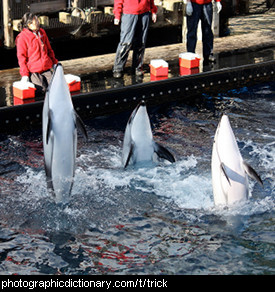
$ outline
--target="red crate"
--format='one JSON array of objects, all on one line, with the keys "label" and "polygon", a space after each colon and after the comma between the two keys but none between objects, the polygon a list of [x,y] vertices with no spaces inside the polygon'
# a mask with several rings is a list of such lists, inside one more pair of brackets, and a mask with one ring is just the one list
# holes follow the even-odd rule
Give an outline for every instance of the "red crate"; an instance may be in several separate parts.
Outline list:
[{"label": "red crate", "polygon": [[18,105],[27,104],[35,102],[35,98],[32,98],[22,99],[15,96],[13,98],[13,105]]},{"label": "red crate", "polygon": [[180,67],[180,76],[189,75],[198,74],[200,71],[198,67],[196,68],[190,68]]},{"label": "red crate", "polygon": [[168,75],[166,76],[156,76],[152,74],[150,76],[150,81],[156,81],[168,79]]},{"label": "red crate", "polygon": [[189,53],[183,53],[179,55],[179,65],[180,67],[191,68],[195,68],[199,67],[200,63],[200,59],[198,55],[197,54]]},{"label": "red crate", "polygon": [[158,77],[163,77],[168,76],[168,68],[166,67],[162,67],[156,68],[151,65],[150,66],[150,71],[151,75]]},{"label": "red crate", "polygon": [[34,98],[35,96],[35,91],[36,89],[33,84],[29,82],[25,83],[24,83],[20,81],[13,83],[13,96],[14,96],[21,99],[25,99]]},{"label": "red crate", "polygon": [[165,61],[161,59],[154,59],[156,60],[151,60],[150,65],[150,71],[151,75],[153,75],[157,77],[166,76],[168,76],[168,63]]},{"label": "red crate", "polygon": [[74,82],[76,81],[69,83],[68,84],[70,92],[79,91],[81,90],[81,82],[77,81],[79,82]]},{"label": "red crate", "polygon": [[70,74],[66,74],[65,77],[67,83],[69,88],[70,92],[79,91],[81,90],[81,80],[79,76],[74,75]]}]

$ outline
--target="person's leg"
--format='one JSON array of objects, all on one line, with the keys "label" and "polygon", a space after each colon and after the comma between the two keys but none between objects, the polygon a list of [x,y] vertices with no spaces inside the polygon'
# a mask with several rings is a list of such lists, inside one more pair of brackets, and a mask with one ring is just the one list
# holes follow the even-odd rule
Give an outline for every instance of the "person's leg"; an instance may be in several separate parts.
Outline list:
[{"label": "person's leg", "polygon": [[187,51],[190,52],[195,53],[196,46],[197,40],[197,31],[198,23],[200,19],[202,11],[202,5],[197,4],[192,2],[193,12],[191,16],[187,16]]},{"label": "person's leg", "polygon": [[31,73],[30,76],[30,81],[35,85],[36,91],[36,96],[37,96],[41,95],[45,93],[45,87],[43,77],[41,74],[37,73]]},{"label": "person's leg", "polygon": [[113,68],[113,72],[122,72],[125,66],[132,44],[135,32],[136,25],[138,20],[138,15],[127,14],[123,14],[121,20],[121,26],[120,41],[117,48],[114,66]]},{"label": "person's leg", "polygon": [[51,70],[48,70],[40,74],[44,77],[44,83],[45,89],[47,89],[51,81],[52,76],[53,74]]},{"label": "person's leg", "polygon": [[50,83],[52,77],[52,73],[51,70],[47,70],[47,71],[41,73],[31,73],[30,77],[30,81],[35,85],[36,89],[37,90],[36,95],[44,95]]},{"label": "person's leg", "polygon": [[203,57],[205,62],[208,62],[210,56],[213,56],[213,38],[214,40],[212,29],[213,9],[212,3],[207,4],[203,5],[203,9],[201,19],[202,33],[203,53]]},{"label": "person's leg", "polygon": [[133,42],[133,52],[132,67],[135,71],[137,75],[141,75],[143,74],[142,69],[143,62],[146,44],[150,20],[150,13],[148,12],[141,15],[139,15],[138,21]]}]

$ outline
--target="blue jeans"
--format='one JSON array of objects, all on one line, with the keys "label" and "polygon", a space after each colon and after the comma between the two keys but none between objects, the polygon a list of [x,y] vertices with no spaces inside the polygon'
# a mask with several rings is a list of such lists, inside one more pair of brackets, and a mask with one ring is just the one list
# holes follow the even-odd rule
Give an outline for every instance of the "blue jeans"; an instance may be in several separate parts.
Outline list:
[{"label": "blue jeans", "polygon": [[195,53],[195,51],[197,40],[197,29],[199,20],[201,20],[202,37],[203,49],[203,55],[204,59],[208,59],[209,55],[213,53],[213,34],[211,26],[212,25],[213,11],[212,3],[204,4],[200,5],[192,2],[193,12],[191,16],[187,16],[187,30],[188,28],[187,37],[187,51]]},{"label": "blue jeans", "polygon": [[132,65],[133,69],[138,69],[142,68],[144,55],[150,20],[150,16],[149,12],[139,15],[127,14],[123,14],[121,20],[121,26],[120,41],[117,48],[115,61],[113,71],[122,72],[126,64],[130,49],[133,48],[133,58]]}]

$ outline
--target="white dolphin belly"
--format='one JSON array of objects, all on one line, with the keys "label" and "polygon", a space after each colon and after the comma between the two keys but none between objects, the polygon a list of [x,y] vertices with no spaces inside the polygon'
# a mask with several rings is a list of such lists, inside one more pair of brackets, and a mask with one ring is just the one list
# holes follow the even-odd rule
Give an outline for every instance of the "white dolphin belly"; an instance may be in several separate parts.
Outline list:
[{"label": "white dolphin belly", "polygon": [[248,179],[247,174],[253,177],[262,184],[260,177],[256,173],[248,164],[244,162],[239,150],[237,143],[228,118],[226,115],[223,115],[215,133],[214,141],[212,151],[211,169],[212,173],[212,182],[214,199],[215,205],[231,205],[237,202],[245,200],[248,198]]},{"label": "white dolphin belly", "polygon": [[171,162],[175,162],[173,155],[165,148],[154,141],[153,138],[150,122],[145,103],[141,102],[135,109],[132,113],[127,124],[124,137],[122,155],[122,161],[124,168],[130,163],[137,164],[135,163],[143,162],[152,161],[155,153],[160,157],[166,159]]},{"label": "white dolphin belly", "polygon": [[48,186],[54,193],[57,201],[64,201],[69,195],[72,188],[75,169],[75,165],[77,144],[77,136],[76,125],[80,127],[83,134],[87,139],[87,134],[85,129],[83,123],[75,112],[73,106],[69,90],[64,75],[63,70],[61,65],[58,65],[55,70],[53,77],[45,98],[43,109],[43,142],[45,165],[46,174]]}]

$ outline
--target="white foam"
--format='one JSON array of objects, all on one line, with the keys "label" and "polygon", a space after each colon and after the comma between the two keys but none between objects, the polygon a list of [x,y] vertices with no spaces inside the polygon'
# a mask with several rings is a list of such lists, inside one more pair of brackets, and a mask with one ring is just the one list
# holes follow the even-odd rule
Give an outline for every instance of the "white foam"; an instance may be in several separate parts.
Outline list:
[{"label": "white foam", "polygon": [[[129,168],[124,170],[121,164],[121,148],[118,146],[110,146],[103,149],[94,151],[90,149],[77,158],[77,166],[75,176],[75,180],[71,196],[73,204],[80,204],[80,199],[82,202],[82,207],[87,205],[87,211],[90,203],[90,198],[96,203],[100,204],[104,211],[104,206],[114,206],[114,208],[120,208],[117,204],[117,197],[122,198],[127,201],[127,197],[133,192],[142,192],[146,194],[157,195],[159,200],[170,200],[183,210],[186,209],[196,209],[199,215],[203,212],[225,216],[232,215],[247,215],[256,214],[274,209],[274,200],[272,195],[267,195],[252,196],[248,201],[237,204],[229,208],[219,208],[214,206],[210,168],[201,168],[202,158],[193,156],[185,157],[173,164],[165,163],[153,166],[140,168]],[[17,180],[22,186],[23,191],[22,196],[22,200],[31,201],[33,205],[42,198],[49,200],[52,198],[47,192],[44,169],[39,171],[27,168],[26,172],[18,177]],[[269,148],[274,148],[274,143],[270,143],[264,151],[254,144],[247,142],[244,146],[252,145],[251,155],[256,156],[263,155],[262,167],[266,170],[273,171],[275,152]],[[249,188],[252,193],[255,189],[257,184],[250,180]],[[77,205],[66,211],[70,212],[77,217],[78,213],[74,211]],[[266,173],[264,178],[269,177]],[[274,188],[274,181],[272,185]]]},{"label": "white foam", "polygon": [[208,208],[213,206],[211,176],[196,175],[197,158],[192,155],[173,164],[164,164],[157,166],[146,167],[123,170],[121,166],[121,162],[117,164],[120,159],[118,152],[113,152],[115,159],[113,159],[117,168],[104,169],[91,167],[88,172],[93,174],[96,179],[105,185],[105,187],[113,190],[118,187],[122,187],[129,188],[148,193],[153,193],[160,197],[165,197],[172,200],[181,208]]},{"label": "white foam", "polygon": [[[253,142],[249,140],[245,142],[245,144],[244,149],[249,147],[253,149],[249,152],[249,154],[252,160],[253,157],[253,161],[258,161],[257,165],[252,165],[258,173],[259,168],[262,172],[261,175],[263,180],[269,179],[270,183],[271,183],[271,187],[274,191],[275,185],[275,178],[274,180],[275,174],[275,141],[270,142],[263,145],[263,144],[258,145],[257,143]],[[269,140],[270,140],[271,136],[270,136],[265,137]]]}]

